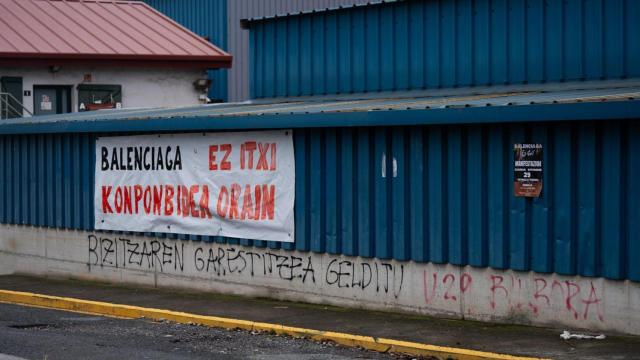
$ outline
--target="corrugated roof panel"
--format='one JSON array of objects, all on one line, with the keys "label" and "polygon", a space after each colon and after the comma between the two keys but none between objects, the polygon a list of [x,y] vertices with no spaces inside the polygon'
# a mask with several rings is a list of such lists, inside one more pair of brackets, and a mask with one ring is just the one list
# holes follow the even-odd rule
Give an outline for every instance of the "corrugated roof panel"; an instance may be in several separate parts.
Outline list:
[{"label": "corrugated roof panel", "polygon": [[[366,122],[362,114],[395,113],[385,121],[389,124],[411,117],[417,119],[409,121],[425,123],[431,122],[446,123],[466,122],[477,109],[489,108],[502,109],[513,108],[519,118],[531,118],[526,112],[542,109],[532,104],[550,105],[556,107],[546,108],[544,114],[538,121],[563,119],[568,117],[579,119],[589,117],[575,109],[575,114],[565,115],[554,114],[552,109],[560,109],[559,104],[616,102],[616,111],[640,118],[635,105],[640,99],[640,83],[633,81],[608,83],[610,87],[595,87],[580,89],[571,88],[572,84],[564,84],[564,89],[557,86],[542,87],[536,86],[504,87],[498,92],[493,92],[496,88],[474,88],[472,92],[449,93],[445,90],[425,92],[406,92],[401,96],[397,93],[380,93],[377,98],[368,94],[328,97],[324,99],[308,98],[270,99],[241,103],[230,103],[178,108],[103,110],[99,111],[5,120],[0,123],[0,133],[7,129],[4,125],[16,126],[20,125],[55,124],[66,126],[72,123],[83,123],[125,121],[141,126],[138,120],[198,119],[202,121],[221,119],[235,119],[237,128],[245,128],[249,126],[271,128],[282,122],[285,126],[304,126],[306,117],[321,114],[345,114],[340,119],[342,127]],[[275,116],[294,115],[298,123],[294,124]],[[473,118],[473,122],[490,122],[498,119]],[[322,126],[322,120],[314,116],[315,126]],[[444,115],[438,110],[455,110]],[[263,117],[272,116],[268,119],[256,120]],[[415,115],[417,111],[421,111],[419,116]]]},{"label": "corrugated roof panel", "polygon": [[[86,52],[97,51],[91,44],[91,42],[85,40],[73,42],[68,40],[71,39],[75,36],[82,36],[79,34],[75,34],[67,28],[63,22],[50,22],[42,25],[43,27],[66,43],[76,52]],[[42,5],[47,4],[47,2],[38,2],[26,1],[19,4],[36,19],[41,19],[47,16],[54,16],[58,18],[61,17],[65,18],[67,16],[57,12],[53,14],[48,14]]]},{"label": "corrugated roof panel", "polygon": [[0,0],[0,58],[2,64],[21,64],[21,61],[52,60],[60,61],[69,60],[88,60],[159,61],[181,62],[185,66],[215,68],[231,66],[231,56],[142,2],[133,1],[81,0]]},{"label": "corrugated roof panel", "polygon": [[[317,1],[312,6],[302,3],[302,5],[294,6],[282,6],[275,11],[265,12],[258,16],[249,16],[242,19],[249,22],[297,15],[314,13],[337,10],[341,9],[388,3],[399,2],[405,0],[352,0],[350,1]],[[272,10],[275,7],[271,7]]]}]

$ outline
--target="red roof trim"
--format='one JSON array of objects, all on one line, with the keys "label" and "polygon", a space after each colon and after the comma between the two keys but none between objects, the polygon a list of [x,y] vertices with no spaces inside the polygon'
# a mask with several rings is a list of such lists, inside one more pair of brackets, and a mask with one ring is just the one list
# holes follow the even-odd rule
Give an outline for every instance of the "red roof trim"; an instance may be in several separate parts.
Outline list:
[{"label": "red roof trim", "polygon": [[207,60],[178,61],[169,59],[149,59],[145,61],[138,59],[131,60],[123,59],[48,59],[26,58],[4,58],[0,57],[0,66],[9,67],[42,67],[71,65],[78,66],[101,67],[115,67],[142,68],[190,68],[199,69],[230,68],[229,62],[225,61],[218,62]]}]

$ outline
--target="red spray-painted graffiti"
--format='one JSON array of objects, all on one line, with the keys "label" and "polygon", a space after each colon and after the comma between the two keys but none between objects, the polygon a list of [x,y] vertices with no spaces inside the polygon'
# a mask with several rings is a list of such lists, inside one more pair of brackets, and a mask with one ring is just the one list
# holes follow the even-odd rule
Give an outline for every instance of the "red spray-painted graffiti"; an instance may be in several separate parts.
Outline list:
[{"label": "red spray-painted graffiti", "polygon": [[509,310],[521,310],[528,309],[535,317],[546,309],[561,309],[568,312],[575,320],[585,320],[593,318],[604,322],[604,314],[602,300],[602,289],[598,290],[592,280],[579,281],[569,281],[550,280],[540,277],[534,278],[492,274],[482,281],[475,281],[471,274],[465,273],[459,275],[452,273],[440,274],[436,272],[429,273],[425,270],[423,274],[423,282],[424,300],[427,305],[433,304],[436,299],[441,299],[446,302],[459,302],[464,294],[469,293],[470,296],[488,298],[488,305],[494,311]]}]

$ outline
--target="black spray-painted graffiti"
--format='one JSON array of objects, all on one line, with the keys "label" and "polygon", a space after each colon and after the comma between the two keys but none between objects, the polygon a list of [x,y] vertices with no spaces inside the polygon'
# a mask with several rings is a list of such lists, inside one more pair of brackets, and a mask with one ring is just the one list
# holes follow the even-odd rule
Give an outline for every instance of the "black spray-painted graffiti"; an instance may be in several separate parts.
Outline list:
[{"label": "black spray-painted graffiti", "polygon": [[396,266],[389,263],[383,263],[373,262],[373,266],[368,262],[362,262],[358,263],[347,260],[332,259],[328,264],[325,277],[326,283],[330,285],[335,285],[341,288],[359,288],[363,290],[371,286],[375,285],[376,292],[384,291],[386,293],[392,292],[397,299],[402,289],[404,278],[404,265]]},{"label": "black spray-painted graffiti", "polygon": [[221,246],[214,244],[185,248],[185,242],[170,240],[135,240],[122,237],[106,237],[105,235],[88,235],[88,266],[147,269],[163,272],[185,272],[185,267],[199,273],[210,273],[220,277],[235,275],[243,275],[251,277],[268,277],[290,282],[297,281],[303,284],[319,284],[317,276],[324,277],[320,282],[343,289],[350,288],[356,290],[374,290],[379,293],[392,294],[397,298],[402,290],[404,279],[404,266],[372,260],[351,261],[343,258],[333,258],[323,267],[320,259],[309,256],[298,256],[267,251],[262,252],[245,250],[230,246]]},{"label": "black spray-painted graffiti", "polygon": [[213,272],[220,276],[224,276],[228,274],[241,273],[246,270],[253,277],[258,273],[264,276],[269,275],[277,275],[280,279],[292,281],[298,279],[303,283],[310,279],[314,284],[316,282],[315,273],[311,256],[304,258],[293,256],[287,256],[276,254],[270,252],[262,253],[258,253],[240,250],[230,247],[225,249],[221,247],[215,248],[209,248],[207,252],[201,247],[197,247],[194,252],[195,269],[200,272]]},{"label": "black spray-painted graffiti", "polygon": [[99,237],[95,235],[88,235],[88,265],[93,266],[97,265],[104,266],[120,267],[124,268],[136,266],[139,268],[145,267],[148,269],[154,269],[157,265],[160,271],[166,271],[170,266],[174,270],[184,271],[184,245],[177,242],[155,240],[139,242],[120,237],[109,238],[105,237]]}]

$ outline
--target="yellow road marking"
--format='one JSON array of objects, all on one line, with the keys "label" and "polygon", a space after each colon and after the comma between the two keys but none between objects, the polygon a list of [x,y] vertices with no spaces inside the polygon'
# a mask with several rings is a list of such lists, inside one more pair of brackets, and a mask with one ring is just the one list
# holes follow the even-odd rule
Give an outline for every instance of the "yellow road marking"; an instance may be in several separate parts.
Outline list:
[{"label": "yellow road marking", "polygon": [[308,338],[318,341],[332,341],[343,346],[358,347],[381,352],[392,352],[403,353],[415,356],[431,356],[441,359],[464,360],[484,360],[489,359],[512,360],[532,360],[537,358],[515,356],[464,349],[439,346],[343,333],[324,331],[266,323],[235,319],[193,314],[168,310],[126,305],[31,293],[6,290],[0,290],[0,302],[76,312],[80,313],[132,319],[143,318],[155,320],[164,320],[186,324],[195,324],[228,329],[240,329],[252,331],[263,331],[303,338]]}]

